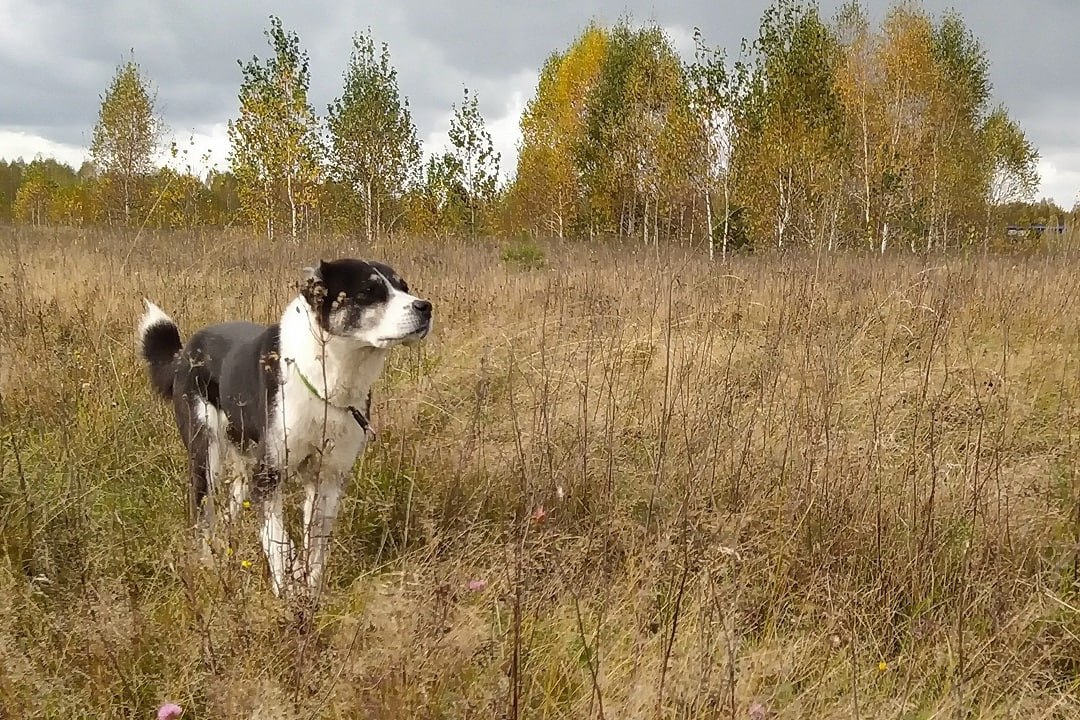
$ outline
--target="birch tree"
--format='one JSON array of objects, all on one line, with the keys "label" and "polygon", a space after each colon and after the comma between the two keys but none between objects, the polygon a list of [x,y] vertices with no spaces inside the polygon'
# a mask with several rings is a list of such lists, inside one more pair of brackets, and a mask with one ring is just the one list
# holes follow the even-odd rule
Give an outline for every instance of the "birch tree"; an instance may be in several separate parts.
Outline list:
[{"label": "birch tree", "polygon": [[465,88],[462,104],[454,106],[448,134],[450,139],[452,163],[443,160],[439,167],[451,176],[444,183],[451,185],[458,182],[466,194],[467,208],[466,222],[471,235],[475,236],[487,219],[487,214],[496,195],[500,158],[500,154],[495,151],[492,139],[479,108],[477,97]]},{"label": "birch tree", "polygon": [[239,61],[243,78],[239,94],[240,115],[228,123],[228,133],[231,144],[230,163],[237,180],[242,205],[249,221],[263,226],[267,237],[274,239],[281,216],[286,219],[289,237],[296,242],[304,213],[314,205],[322,172],[317,117],[307,97],[310,82],[309,61],[306,51],[302,51],[296,33],[285,31],[279,18],[271,15],[271,29],[265,33],[275,54],[264,62],[255,57],[246,63]]},{"label": "birch tree", "polygon": [[39,162],[32,162],[22,174],[21,182],[15,195],[13,205],[13,216],[16,221],[37,227],[44,225],[48,222],[52,202],[58,188],[56,183],[47,173],[43,163]]},{"label": "birch tree", "polygon": [[758,237],[770,237],[777,248],[782,248],[800,239],[809,244],[817,243],[823,230],[830,235],[829,223],[838,201],[844,142],[842,109],[835,87],[835,73],[840,57],[837,39],[821,19],[815,6],[801,6],[793,0],[778,0],[763,14],[757,39],[744,50],[750,60],[738,62],[737,68],[746,75],[746,90],[737,109],[733,163],[741,177],[739,201],[750,210],[750,225]]},{"label": "birch tree", "polygon": [[690,102],[685,70],[663,30],[654,24],[635,30],[624,19],[612,31],[599,78],[588,97],[585,132],[575,156],[588,190],[594,224],[628,237],[640,234],[643,242],[658,242],[660,218],[666,215],[670,227],[675,204],[691,183],[691,164],[701,157],[701,148],[696,146],[698,124],[689,122]]},{"label": "birch tree", "polygon": [[1003,106],[998,106],[987,118],[980,130],[980,134],[985,150],[987,186],[986,193],[986,219],[984,231],[984,247],[988,247],[992,230],[991,226],[996,209],[1007,204],[1031,200],[1038,187],[1040,178],[1037,168],[1039,154],[1017,123],[1010,117]]},{"label": "birch tree", "polygon": [[535,96],[525,107],[520,122],[522,141],[511,197],[519,223],[533,225],[535,229],[562,238],[571,233],[586,233],[588,224],[582,173],[575,159],[575,150],[584,138],[588,96],[598,80],[609,39],[607,30],[590,23],[565,52],[552,53],[542,68]]},{"label": "birch tree", "polygon": [[90,156],[100,175],[104,216],[111,222],[120,220],[127,225],[131,224],[141,202],[147,179],[154,171],[154,155],[158,150],[166,127],[156,108],[156,93],[150,89],[149,82],[141,73],[139,66],[132,59],[118,67],[109,87],[101,98],[101,102],[90,148]]},{"label": "birch tree", "polygon": [[983,218],[988,180],[986,163],[981,161],[987,151],[978,132],[987,114],[992,87],[989,76],[989,63],[981,44],[955,12],[946,12],[932,33],[931,48],[937,82],[934,107],[934,127],[932,151],[936,193],[932,196],[931,231],[927,238],[927,249],[931,248],[933,237],[937,238],[942,248],[974,239]]},{"label": "birch tree", "polygon": [[408,183],[418,170],[421,152],[407,101],[399,93],[396,70],[392,67],[387,46],[384,42],[378,56],[369,30],[353,37],[353,49],[344,78],[343,94],[329,105],[327,122],[330,138],[330,169],[333,179],[349,187],[357,198],[366,238],[370,241],[389,230],[393,216],[391,206],[401,201]]},{"label": "birch tree", "polygon": [[727,258],[731,231],[731,194],[734,181],[731,159],[735,129],[734,111],[739,100],[739,91],[743,75],[728,71],[723,51],[705,45],[700,29],[694,28],[695,60],[688,72],[693,112],[700,119],[704,140],[704,150],[701,180],[701,192],[705,207],[706,240],[708,244],[710,259],[714,258],[716,245],[713,197],[719,184],[722,192],[721,256]]}]

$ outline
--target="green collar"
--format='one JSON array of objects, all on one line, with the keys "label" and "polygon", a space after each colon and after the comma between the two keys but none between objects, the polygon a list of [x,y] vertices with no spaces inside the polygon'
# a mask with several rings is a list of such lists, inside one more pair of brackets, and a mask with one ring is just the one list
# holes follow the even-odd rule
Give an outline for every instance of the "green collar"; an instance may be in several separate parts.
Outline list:
[{"label": "green collar", "polygon": [[[359,426],[373,439],[375,438],[375,432],[364,413],[353,405],[342,407],[350,413]],[[313,384],[309,380],[301,371],[295,361],[289,360],[296,373],[313,396],[325,403],[334,407],[341,407],[332,404],[320,394]]]}]

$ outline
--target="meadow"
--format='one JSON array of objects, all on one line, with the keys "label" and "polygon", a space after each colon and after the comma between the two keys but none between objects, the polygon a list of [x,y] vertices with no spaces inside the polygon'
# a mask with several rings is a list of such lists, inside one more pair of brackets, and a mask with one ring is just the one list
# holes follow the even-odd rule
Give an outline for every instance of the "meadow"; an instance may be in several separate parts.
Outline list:
[{"label": "meadow", "polygon": [[[187,718],[1073,718],[1080,714],[1080,271],[1067,247],[997,255],[861,256],[853,253],[748,255],[711,263],[700,250],[609,244],[322,240],[271,244],[243,232],[147,233],[0,229],[0,718],[150,718],[160,702],[177,702]],[[371,416],[379,437],[357,464],[336,533],[324,603],[312,617],[271,594],[252,517],[240,518],[235,552],[200,565],[187,521],[186,459],[167,405],[152,396],[133,338],[145,296],[175,317],[184,333],[226,317],[274,321],[313,259],[349,254],[388,260],[435,309],[435,332],[416,349],[397,349],[375,391]]]}]

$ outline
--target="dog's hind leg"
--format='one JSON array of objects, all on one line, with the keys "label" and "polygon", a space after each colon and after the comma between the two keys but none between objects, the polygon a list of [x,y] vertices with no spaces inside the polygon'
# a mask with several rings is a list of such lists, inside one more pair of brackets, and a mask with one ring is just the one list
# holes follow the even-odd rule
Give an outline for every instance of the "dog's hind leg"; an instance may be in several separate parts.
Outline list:
[{"label": "dog's hind leg", "polygon": [[200,539],[200,554],[204,562],[210,562],[212,555],[211,541],[212,543],[215,520],[214,513],[214,500],[212,490],[209,465],[206,458],[205,442],[201,452],[193,452],[189,461],[190,469],[190,501],[196,525]]},{"label": "dog's hind leg", "polygon": [[217,544],[219,528],[217,506],[219,490],[223,487],[228,476],[228,459],[231,451],[230,442],[227,436],[227,419],[221,411],[208,401],[198,400],[195,409],[201,441],[199,445],[205,454],[206,479],[203,505],[205,513],[206,530],[209,542]]},{"label": "dog's hind leg", "polygon": [[230,443],[226,448],[222,458],[222,464],[224,472],[221,482],[223,486],[227,480],[229,487],[228,510],[228,523],[235,523],[240,515],[251,494],[251,477],[255,466],[254,461],[244,454],[240,448]]},{"label": "dog's hind leg", "polygon": [[177,395],[173,397],[177,422],[189,457],[189,478],[188,495],[189,521],[199,534],[200,554],[204,562],[209,562],[211,558],[210,541],[214,523],[214,511],[212,487],[212,474],[209,437],[201,399],[192,402],[185,396]]}]

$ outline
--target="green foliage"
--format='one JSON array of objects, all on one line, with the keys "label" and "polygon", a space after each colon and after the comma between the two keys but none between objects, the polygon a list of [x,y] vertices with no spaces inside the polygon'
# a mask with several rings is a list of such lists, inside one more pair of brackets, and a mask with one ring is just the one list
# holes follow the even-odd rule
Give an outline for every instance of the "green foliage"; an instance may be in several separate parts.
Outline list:
[{"label": "green foliage", "polygon": [[396,70],[391,66],[388,48],[384,42],[378,57],[369,31],[354,37],[352,54],[344,78],[343,94],[329,105],[327,119],[330,141],[329,164],[332,178],[352,191],[348,194],[357,200],[356,213],[369,241],[390,230],[407,187],[416,174],[420,161],[420,147],[407,102],[399,93]]},{"label": "green foliage", "polygon": [[89,183],[80,183],[78,177],[72,168],[53,159],[43,159],[39,158],[27,165],[13,164],[19,168],[20,183],[16,191],[12,209],[12,218],[18,222],[35,226],[51,224],[81,225],[91,211],[93,186]]},{"label": "green foliage", "polygon": [[13,208],[15,197],[21,183],[25,164],[20,161],[14,161],[8,162],[0,159],[0,221],[13,219]]},{"label": "green foliage", "polygon": [[296,33],[285,31],[279,18],[271,16],[271,27],[265,33],[274,54],[265,62],[254,56],[248,63],[238,61],[243,77],[239,93],[240,115],[227,125],[231,146],[230,163],[237,180],[241,204],[248,219],[257,226],[262,226],[268,238],[277,237],[279,225],[285,225],[291,239],[296,241],[306,216],[315,204],[322,170],[317,118],[307,98],[310,81],[309,59],[306,51],[302,51]]},{"label": "green foliage", "polygon": [[153,171],[154,154],[158,149],[165,127],[155,108],[156,94],[150,91],[148,81],[141,75],[139,66],[133,61],[128,61],[117,68],[116,74],[102,99],[90,149],[90,156],[100,176],[100,195],[103,205],[104,216],[111,222],[121,221],[129,225],[137,219],[146,200],[147,180]]},{"label": "green foliage", "polygon": [[763,15],[758,36],[749,47],[749,57],[736,66],[745,82],[740,102],[735,106],[733,163],[740,179],[737,196],[749,212],[753,234],[781,248],[798,237],[811,244],[818,219],[824,216],[837,188],[828,182],[838,177],[844,138],[841,108],[834,81],[841,54],[836,38],[823,21],[814,5],[805,6],[793,0],[777,0]]},{"label": "green foliage", "polygon": [[763,13],[757,38],[749,45],[749,58],[738,63],[739,68],[747,71],[748,88],[739,108],[740,118],[749,128],[765,133],[770,122],[785,121],[793,125],[805,125],[807,129],[833,129],[838,107],[833,86],[833,69],[837,60],[835,40],[814,5],[804,5],[798,0],[776,0]]},{"label": "green foliage", "polygon": [[577,157],[585,182],[589,186],[591,221],[601,232],[615,232],[633,237],[639,228],[645,241],[658,239],[657,219],[661,203],[676,206],[697,173],[692,164],[701,158],[703,137],[698,124],[693,122],[685,72],[667,36],[655,23],[636,30],[623,18],[612,31],[598,81],[588,95],[585,136],[578,146]]},{"label": "green foliage", "polygon": [[1040,182],[1037,167],[1039,153],[1016,123],[1002,106],[998,106],[989,115],[980,128],[981,140],[986,151],[985,160],[988,164],[990,201],[993,206],[1009,202],[1031,200]]},{"label": "green foliage", "polygon": [[546,253],[535,241],[528,239],[519,239],[507,243],[500,252],[500,257],[505,264],[524,270],[538,269],[546,265]]},{"label": "green foliage", "polygon": [[439,237],[447,237],[456,233],[467,224],[469,216],[469,195],[463,181],[463,173],[459,159],[449,152],[429,158],[424,168],[422,182],[407,195],[407,206],[411,232],[418,234],[432,233]]},{"label": "green foliage", "polygon": [[952,104],[957,112],[974,120],[980,116],[991,96],[992,85],[989,76],[989,65],[985,52],[979,42],[965,25],[961,16],[953,11],[945,13],[933,34],[932,43],[934,57],[940,69],[942,85],[948,90]]}]

